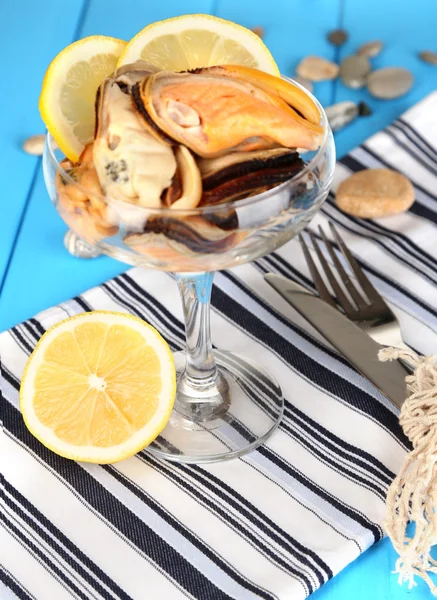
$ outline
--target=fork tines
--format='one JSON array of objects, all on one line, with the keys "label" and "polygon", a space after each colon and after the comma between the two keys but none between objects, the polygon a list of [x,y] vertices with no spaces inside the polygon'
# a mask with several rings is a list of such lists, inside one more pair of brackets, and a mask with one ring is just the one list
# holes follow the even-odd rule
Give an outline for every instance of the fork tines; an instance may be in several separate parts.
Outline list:
[{"label": "fork tines", "polygon": [[[319,295],[326,302],[337,309],[337,302],[349,317],[356,317],[360,312],[371,306],[382,308],[388,308],[384,301],[367,277],[347,247],[334,225],[330,221],[329,225],[335,242],[328,239],[323,229],[319,226],[320,237],[324,244],[332,261],[332,267],[323,253],[319,242],[311,231],[308,232],[312,244],[325,275],[334,293],[335,297],[329,291],[312,257],[307,244],[301,233],[299,237],[307,264]],[[348,263],[360,286],[356,285],[349,276],[337,254],[336,246]],[[340,282],[348,293],[346,294]]]}]

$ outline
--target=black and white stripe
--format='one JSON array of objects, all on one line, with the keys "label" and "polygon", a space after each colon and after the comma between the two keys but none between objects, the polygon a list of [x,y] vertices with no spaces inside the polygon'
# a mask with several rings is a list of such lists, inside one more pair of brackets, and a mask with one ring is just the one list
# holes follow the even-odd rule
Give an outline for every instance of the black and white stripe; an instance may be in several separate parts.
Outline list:
[{"label": "black and white stripe", "polygon": [[[20,600],[36,600],[35,596],[28,591],[18,579],[14,577],[12,573],[0,565],[0,592],[4,595],[0,595],[4,600],[8,600],[7,594],[12,599],[12,592]],[[2,583],[4,586],[2,592]],[[11,592],[11,595],[8,593]]]},{"label": "black and white stripe", "polygon": [[129,596],[105,573],[100,569],[81,551],[56,527],[21,494],[5,480],[4,485],[4,496],[5,510],[10,516],[15,515],[16,520],[21,522],[19,530],[27,532],[27,540],[32,539],[44,548],[44,554],[46,558],[50,556],[56,564],[62,563],[64,572],[72,571],[71,578],[78,582],[81,589],[84,589],[90,598],[108,597],[123,600],[129,600]]},{"label": "black and white stripe", "polygon": [[[144,522],[130,511],[84,470],[77,464],[65,466],[59,463],[65,462],[41,446],[25,428],[20,417],[10,404],[6,409],[5,427],[14,431],[16,441],[30,450],[44,464],[75,490],[75,495],[79,495],[95,514],[101,519],[107,522],[110,527],[131,546],[144,557],[145,561],[157,569],[173,582],[178,588],[192,597],[197,597],[202,590],[208,591],[211,597],[216,597],[224,600],[230,597],[218,589],[201,573],[196,569],[173,548],[161,538]],[[68,581],[70,590],[79,598],[113,598],[105,593],[88,595],[83,591],[84,587],[79,588],[74,581],[77,576],[60,569],[46,552],[42,540],[26,538],[26,533],[12,522],[7,521],[8,526],[27,548],[50,572],[62,582]],[[120,594],[115,598],[130,598],[122,589]],[[268,594],[263,597],[269,600],[273,597]]]},{"label": "black and white stripe", "polygon": [[[80,464],[60,458],[41,445],[26,429],[19,411],[20,378],[27,358],[44,332],[56,319],[95,309],[116,310],[134,314],[156,326],[174,351],[183,349],[185,336],[176,285],[168,274],[132,270],[11,329],[0,336],[0,398],[1,438],[7,457],[0,480],[0,546],[9,548],[0,571],[0,595],[27,600],[43,597],[101,600],[135,600],[149,597],[254,600],[303,599],[383,535],[384,497],[409,444],[388,401],[337,353],[313,333],[262,279],[265,272],[274,271],[296,280],[310,290],[315,290],[296,239],[252,265],[217,274],[212,297],[212,329],[218,361],[238,371],[242,385],[266,415],[272,412],[277,394],[272,383],[243,360],[223,352],[236,346],[262,363],[280,382],[285,399],[285,412],[279,429],[267,443],[242,458],[228,463],[201,466],[168,464],[143,451],[131,459],[111,466]],[[432,242],[437,222],[437,152],[423,128],[424,118],[414,121],[417,107],[339,162],[338,180],[359,169],[386,166],[406,172],[415,185],[416,201],[409,212],[390,221],[356,219],[339,211],[331,194],[312,225],[325,224],[326,217],[336,223],[372,281],[401,313],[403,331],[419,349],[437,344],[437,250]],[[432,120],[437,108],[437,94],[426,105]],[[236,422],[236,434],[249,439],[252,433]]]}]

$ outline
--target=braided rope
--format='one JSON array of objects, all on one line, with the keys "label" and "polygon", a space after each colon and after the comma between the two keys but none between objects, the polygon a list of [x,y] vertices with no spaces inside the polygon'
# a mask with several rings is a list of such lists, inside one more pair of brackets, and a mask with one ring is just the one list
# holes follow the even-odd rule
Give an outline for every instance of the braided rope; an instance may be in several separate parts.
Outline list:
[{"label": "braided rope", "polygon": [[[433,357],[420,357],[412,351],[393,348],[385,348],[380,351],[378,356],[381,361],[401,359],[409,363],[414,369],[414,373],[406,377],[408,396],[401,409],[400,423],[406,435],[412,443],[413,449],[407,456],[399,473],[390,486],[386,501],[387,514],[384,524],[386,531],[399,555],[395,572],[399,573],[399,583],[408,582],[410,588],[415,585],[414,576],[421,577],[428,585],[433,595],[437,597],[437,587],[430,578],[429,573],[437,573],[437,561],[431,557],[431,548],[437,541],[437,367]],[[410,538],[405,531],[410,521],[415,523],[414,535]]]}]

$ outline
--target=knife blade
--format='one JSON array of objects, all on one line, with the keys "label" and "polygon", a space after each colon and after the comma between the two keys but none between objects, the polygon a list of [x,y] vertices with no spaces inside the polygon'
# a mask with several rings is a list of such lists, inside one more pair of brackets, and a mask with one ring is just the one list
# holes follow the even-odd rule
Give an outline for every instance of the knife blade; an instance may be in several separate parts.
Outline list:
[{"label": "knife blade", "polygon": [[382,347],[343,314],[298,284],[280,275],[269,273],[263,276],[267,282],[290,304],[365,377],[371,381],[393,404],[400,408],[407,396],[405,378],[410,372],[398,361],[394,361],[383,363],[378,360],[378,352]]}]

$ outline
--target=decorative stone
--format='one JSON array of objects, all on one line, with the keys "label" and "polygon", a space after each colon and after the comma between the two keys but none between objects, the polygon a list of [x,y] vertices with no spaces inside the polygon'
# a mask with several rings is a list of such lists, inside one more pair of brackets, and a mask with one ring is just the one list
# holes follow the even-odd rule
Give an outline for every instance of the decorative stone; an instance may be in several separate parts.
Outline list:
[{"label": "decorative stone", "polygon": [[252,31],[256,34],[261,38],[263,38],[264,34],[264,28],[261,26],[256,26],[252,28]]},{"label": "decorative stone", "polygon": [[365,117],[370,116],[374,113],[373,112],[371,108],[366,102],[362,101],[358,103],[358,112],[360,117]]},{"label": "decorative stone", "polygon": [[432,65],[437,66],[437,54],[436,52],[428,51],[423,51],[419,53],[419,57],[425,62]]},{"label": "decorative stone", "polygon": [[301,85],[311,93],[313,92],[313,86],[312,82],[308,80],[297,75],[298,76],[294,76],[293,79],[295,81]]},{"label": "decorative stone", "polygon": [[383,47],[383,43],[378,40],[368,42],[362,45],[358,50],[357,55],[361,56],[365,56],[369,58],[373,58],[377,56],[381,51]]},{"label": "decorative stone", "polygon": [[335,46],[340,46],[344,44],[348,39],[349,37],[348,33],[344,30],[342,29],[337,29],[328,33],[327,38],[329,42]]},{"label": "decorative stone", "polygon": [[44,134],[38,134],[28,137],[24,142],[22,147],[25,152],[29,154],[37,156],[41,156],[43,153],[45,143],[46,135]]},{"label": "decorative stone", "polygon": [[337,189],[336,198],[336,203],[341,210],[356,217],[363,218],[378,218],[398,214],[409,209],[414,201],[414,188],[408,178],[398,172],[388,169],[367,169],[354,174],[342,182]]},{"label": "decorative stone", "polygon": [[68,230],[64,237],[64,244],[69,253],[76,257],[89,259],[90,258],[96,258],[102,254],[100,250],[94,246],[91,245],[87,242],[81,238],[74,232],[72,230]]},{"label": "decorative stone", "polygon": [[359,89],[365,86],[367,76],[371,70],[370,62],[366,56],[349,56],[342,61],[340,69],[340,76],[344,84],[348,87],[355,89]]},{"label": "decorative stone", "polygon": [[413,75],[407,69],[396,67],[388,67],[372,72],[367,79],[367,86],[370,93],[374,96],[381,99],[393,99],[401,96],[407,93],[412,87],[414,80]]},{"label": "decorative stone", "polygon": [[356,103],[349,101],[345,101],[333,105],[325,109],[329,124],[333,132],[339,131],[358,117],[359,111]]},{"label": "decorative stone", "polygon": [[297,74],[303,78],[315,82],[335,79],[339,73],[339,66],[332,62],[321,57],[315,56],[308,56],[301,61],[296,70]]}]

